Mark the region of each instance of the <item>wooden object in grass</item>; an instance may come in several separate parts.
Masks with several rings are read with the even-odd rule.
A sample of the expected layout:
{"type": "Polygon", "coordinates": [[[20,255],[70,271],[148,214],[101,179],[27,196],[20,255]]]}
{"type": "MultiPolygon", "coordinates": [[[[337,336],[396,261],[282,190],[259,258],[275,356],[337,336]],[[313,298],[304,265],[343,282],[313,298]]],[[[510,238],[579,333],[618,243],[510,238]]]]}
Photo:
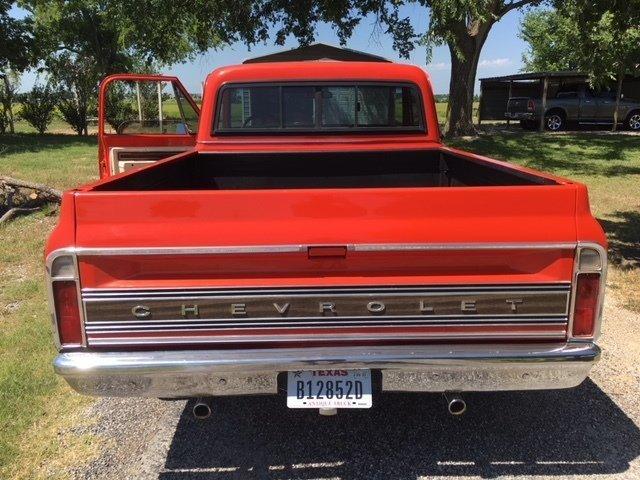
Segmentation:
{"type": "Polygon", "coordinates": [[[36,211],[46,204],[51,203],[59,204],[63,194],[58,190],[50,187],[46,185],[5,176],[0,176],[0,224],[8,221],[18,215],[36,211]]]}

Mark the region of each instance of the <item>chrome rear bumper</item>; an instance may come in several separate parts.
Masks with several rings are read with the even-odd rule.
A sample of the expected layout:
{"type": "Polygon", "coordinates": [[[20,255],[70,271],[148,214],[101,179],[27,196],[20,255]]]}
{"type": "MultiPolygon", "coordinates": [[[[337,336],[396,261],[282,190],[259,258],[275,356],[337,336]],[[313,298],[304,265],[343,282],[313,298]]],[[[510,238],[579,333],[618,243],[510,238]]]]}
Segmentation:
{"type": "Polygon", "coordinates": [[[600,350],[594,343],[519,345],[444,345],[270,349],[248,350],[207,350],[128,352],[72,352],[59,354],[54,363],[55,371],[66,379],[71,386],[80,393],[99,396],[131,396],[177,398],[207,396],[278,393],[278,373],[294,370],[354,369],[367,368],[381,371],[383,391],[423,391],[427,392],[525,390],[570,388],[578,385],[586,378],[593,364],[599,358],[600,350]]]}

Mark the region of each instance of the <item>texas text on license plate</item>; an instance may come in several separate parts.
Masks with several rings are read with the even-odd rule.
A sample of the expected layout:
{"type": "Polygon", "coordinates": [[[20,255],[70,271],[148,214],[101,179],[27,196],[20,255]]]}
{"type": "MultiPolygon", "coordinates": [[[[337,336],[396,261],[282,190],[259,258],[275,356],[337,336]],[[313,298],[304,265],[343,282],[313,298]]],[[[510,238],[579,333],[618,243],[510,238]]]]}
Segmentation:
{"type": "Polygon", "coordinates": [[[288,372],[287,393],[287,407],[292,408],[370,408],[372,404],[371,371],[364,369],[359,370],[330,370],[298,371],[288,372]]]}

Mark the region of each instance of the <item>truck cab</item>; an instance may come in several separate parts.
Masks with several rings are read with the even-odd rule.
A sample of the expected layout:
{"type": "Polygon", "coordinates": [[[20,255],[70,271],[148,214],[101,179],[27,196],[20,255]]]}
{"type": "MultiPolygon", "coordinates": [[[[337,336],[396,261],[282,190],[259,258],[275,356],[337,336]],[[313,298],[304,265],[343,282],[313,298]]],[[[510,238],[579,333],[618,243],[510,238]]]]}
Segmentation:
{"type": "Polygon", "coordinates": [[[46,265],[55,338],[60,352],[53,367],[78,391],[85,394],[177,398],[283,393],[290,408],[367,408],[385,391],[451,392],[570,388],[582,382],[599,356],[598,339],[606,272],[606,241],[602,230],[591,214],[584,184],[447,147],[441,141],[429,75],[418,67],[391,63],[311,61],[235,65],[219,69],[208,75],[200,108],[173,77],[111,77],[102,84],[100,151],[101,181],[65,192],[58,225],[47,243],[46,265]],[[115,133],[107,132],[106,88],[119,78],[130,82],[129,112],[135,113],[139,88],[156,96],[158,118],[116,122],[115,133]],[[167,157],[131,170],[121,166],[121,154],[167,157]],[[166,92],[152,82],[168,82],[175,98],[172,122],[168,122],[166,92]]]}

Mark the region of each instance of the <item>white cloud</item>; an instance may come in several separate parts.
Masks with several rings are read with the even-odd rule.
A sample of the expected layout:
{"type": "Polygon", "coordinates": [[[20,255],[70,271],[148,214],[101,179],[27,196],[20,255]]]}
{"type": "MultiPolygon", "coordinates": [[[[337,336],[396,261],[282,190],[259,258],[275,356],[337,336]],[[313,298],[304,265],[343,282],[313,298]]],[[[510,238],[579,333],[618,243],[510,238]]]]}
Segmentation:
{"type": "Polygon", "coordinates": [[[505,66],[511,64],[511,60],[508,58],[497,58],[495,59],[489,59],[481,60],[478,65],[479,68],[489,68],[500,67],[505,66]]]}

